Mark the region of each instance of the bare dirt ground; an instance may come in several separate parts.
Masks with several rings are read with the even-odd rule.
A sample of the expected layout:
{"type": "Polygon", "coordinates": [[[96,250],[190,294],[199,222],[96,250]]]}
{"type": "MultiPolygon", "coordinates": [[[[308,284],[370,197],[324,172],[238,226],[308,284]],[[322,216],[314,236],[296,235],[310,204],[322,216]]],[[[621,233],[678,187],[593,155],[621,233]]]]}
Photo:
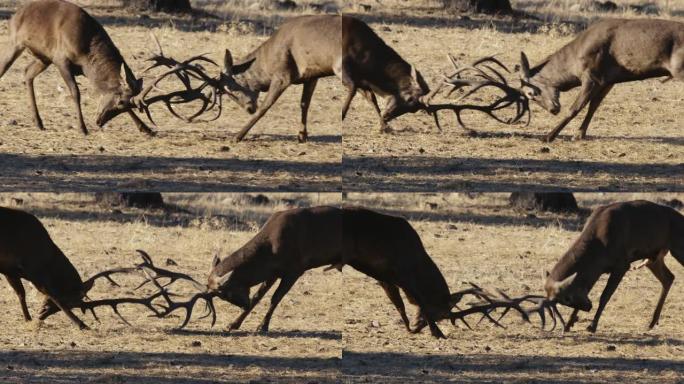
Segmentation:
{"type": "MultiPolygon", "coordinates": [[[[660,324],[650,332],[647,327],[660,291],[660,284],[645,268],[628,273],[606,308],[596,333],[592,335],[585,330],[593,314],[583,313],[571,333],[544,332],[514,316],[507,317],[503,331],[483,323],[472,332],[457,324],[455,329],[447,320],[439,325],[448,338],[442,341],[432,339],[427,331],[412,336],[405,331],[397,313],[379,286],[363,275],[345,267],[346,314],[343,338],[343,370],[346,382],[372,383],[443,382],[522,382],[585,383],[646,382],[681,383],[684,379],[684,329],[680,318],[684,309],[684,286],[679,279],[684,275],[684,267],[668,256],[667,263],[677,278],[668,297],[660,324]]],[[[572,215],[541,214],[529,215],[512,211],[507,205],[507,194],[489,194],[472,196],[440,194],[349,194],[346,204],[354,203],[408,218],[420,236],[427,251],[439,267],[452,291],[467,288],[463,283],[471,281],[483,286],[500,288],[513,295],[542,292],[541,277],[544,269],[550,269],[579,234],[585,218],[572,215]]],[[[623,194],[577,194],[580,207],[589,208],[611,202],[643,198],[655,201],[683,196],[623,194]]],[[[606,280],[605,276],[592,291],[591,297],[595,304],[606,280]]],[[[561,309],[567,319],[570,311],[561,309]]]]}
{"type": "MultiPolygon", "coordinates": [[[[267,191],[338,190],[341,180],[341,132],[339,120],[340,97],[345,93],[338,79],[330,78],[319,81],[309,113],[309,143],[297,144],[300,120],[299,103],[302,86],[292,86],[240,144],[232,143],[233,136],[248,120],[249,114],[225,97],[223,116],[215,122],[188,124],[176,119],[161,106],[154,107],[158,136],[150,138],[138,131],[127,115],[118,116],[102,129],[94,124],[97,101],[84,77],[79,78],[84,116],[92,133],[85,138],[76,127],[75,112],[69,93],[55,68],[51,67],[36,79],[37,103],[47,131],[39,131],[32,121],[22,75],[30,57],[26,52],[0,80],[0,126],[4,133],[0,139],[0,159],[3,189],[23,191],[88,191],[121,188],[151,189],[168,191],[255,190],[267,191]]],[[[81,4],[103,25],[135,73],[140,76],[154,47],[150,39],[150,31],[159,37],[167,55],[180,59],[203,53],[222,63],[224,50],[229,47],[237,60],[267,39],[283,19],[312,11],[279,12],[255,9],[247,11],[229,5],[208,9],[215,17],[198,15],[177,17],[164,14],[139,15],[122,9],[117,2],[87,2],[81,4]]],[[[0,6],[0,48],[8,41],[8,20],[17,7],[18,1],[1,1],[0,6]]],[[[208,68],[216,76],[219,69],[208,68]]]]}
{"type": "MultiPolygon", "coordinates": [[[[79,313],[93,330],[80,332],[60,313],[41,324],[23,322],[16,296],[6,283],[0,284],[1,324],[6,330],[0,337],[0,381],[12,383],[94,382],[99,383],[234,383],[306,383],[507,382],[556,382],[560,383],[635,382],[681,383],[684,378],[684,332],[680,319],[684,309],[684,268],[668,256],[667,262],[676,277],[658,326],[652,331],[645,330],[659,292],[659,285],[646,269],[628,273],[604,313],[596,335],[584,331],[592,314],[584,314],[572,333],[545,332],[510,315],[504,322],[508,329],[502,330],[483,324],[472,331],[443,322],[439,324],[449,339],[435,341],[426,330],[417,336],[406,333],[395,310],[377,283],[347,267],[342,272],[316,270],[306,273],[277,308],[269,335],[252,334],[267,309],[267,298],[249,315],[240,332],[225,333],[225,327],[240,311],[225,303],[217,302],[218,322],[214,328],[199,318],[200,306],[185,333],[172,330],[182,321],[178,316],[163,320],[148,317],[148,311],[135,307],[124,307],[122,313],[133,326],[128,328],[108,308],[97,311],[102,323],[79,313]]],[[[0,205],[18,207],[38,215],[53,238],[85,278],[103,269],[136,264],[135,248],[149,251],[158,265],[188,273],[203,282],[214,253],[227,254],[249,240],[272,212],[294,205],[340,204],[339,194],[266,194],[271,202],[260,206],[244,196],[232,194],[164,194],[171,209],[150,211],[94,205],[92,195],[76,194],[57,195],[10,193],[0,195],[0,205]],[[167,266],[167,258],[179,265],[167,266]]],[[[454,292],[470,280],[488,288],[500,288],[511,294],[540,293],[542,270],[550,268],[578,235],[584,220],[584,216],[520,213],[507,208],[507,194],[350,194],[345,202],[408,217],[454,292]]],[[[91,299],[149,294],[153,291],[131,291],[142,280],[141,276],[115,276],[122,289],[99,281],[91,295],[91,299]]],[[[645,198],[656,201],[684,196],[667,194],[579,194],[578,201],[584,209],[619,200],[645,198]]],[[[27,282],[29,306],[35,315],[41,295],[27,282]]],[[[184,294],[193,294],[193,288],[180,283],[175,289],[184,294]]],[[[605,282],[604,278],[590,295],[595,302],[605,282]]]]}
{"type": "MultiPolygon", "coordinates": [[[[226,327],[240,310],[224,303],[217,303],[218,321],[213,329],[207,319],[194,322],[183,332],[173,332],[182,320],[177,316],[163,320],[148,317],[150,312],[134,306],[122,309],[122,314],[133,326],[127,327],[108,308],[97,311],[102,323],[95,322],[92,317],[78,314],[93,330],[80,331],[61,314],[49,318],[40,327],[35,323],[23,323],[17,297],[3,279],[0,290],[0,302],[6,310],[0,314],[0,322],[5,330],[0,337],[0,383],[134,383],[337,382],[341,352],[343,322],[344,290],[329,288],[343,286],[341,273],[313,271],[303,277],[281,303],[271,323],[272,332],[265,336],[253,335],[268,306],[267,299],[248,317],[240,331],[227,334],[226,327]]],[[[227,255],[251,238],[272,212],[293,205],[339,204],[340,194],[270,195],[271,203],[257,206],[237,195],[164,195],[167,202],[188,212],[175,209],[150,211],[121,208],[102,208],[95,204],[91,195],[0,194],[0,205],[17,207],[15,197],[23,200],[19,208],[32,212],[45,224],[53,239],[85,278],[105,269],[139,263],[135,249],[145,249],[161,267],[184,271],[204,283],[214,254],[227,255]],[[173,259],[179,266],[166,266],[166,259],[173,259]]],[[[142,296],[153,291],[132,291],[143,280],[141,276],[118,275],[113,277],[123,288],[116,288],[103,281],[98,282],[90,295],[92,299],[110,297],[142,296]]],[[[28,303],[33,315],[37,313],[42,295],[26,282],[28,303]]],[[[181,284],[176,287],[180,293],[193,294],[193,287],[181,284]]],[[[203,310],[201,305],[195,311],[198,317],[203,310]]]]}
{"type": "MultiPolygon", "coordinates": [[[[537,106],[532,107],[532,122],[527,128],[522,124],[510,126],[499,124],[482,114],[464,114],[465,122],[482,134],[477,137],[464,137],[452,114],[443,111],[444,133],[439,133],[428,115],[420,114],[402,116],[390,124],[394,133],[380,135],[374,111],[362,97],[356,98],[344,124],[344,185],[350,190],[417,191],[455,190],[497,191],[527,189],[603,191],[679,190],[684,173],[684,147],[681,116],[677,113],[684,100],[683,85],[676,82],[661,84],[658,79],[617,85],[599,108],[588,131],[588,139],[580,142],[570,141],[585,114],[580,114],[562,133],[560,138],[551,144],[543,143],[538,140],[561,120],[561,116],[553,116],[537,106]]],[[[599,17],[647,17],[633,12],[602,14],[573,10],[573,2],[553,1],[512,1],[513,7],[542,19],[536,20],[474,16],[464,17],[441,10],[437,1],[404,1],[388,0],[376,5],[371,13],[355,12],[348,13],[366,21],[382,38],[420,71],[431,84],[436,84],[442,74],[453,69],[446,59],[447,52],[454,54],[463,66],[483,56],[495,54],[511,68],[518,64],[520,51],[524,50],[533,65],[564,45],[589,22],[599,17]]],[[[666,2],[660,1],[663,10],[658,17],[684,21],[684,2],[669,1],[669,11],[665,10],[666,2]]],[[[575,90],[562,95],[563,115],[577,94],[575,90]]],[[[511,74],[510,79],[517,85],[517,74],[511,74]]]]}

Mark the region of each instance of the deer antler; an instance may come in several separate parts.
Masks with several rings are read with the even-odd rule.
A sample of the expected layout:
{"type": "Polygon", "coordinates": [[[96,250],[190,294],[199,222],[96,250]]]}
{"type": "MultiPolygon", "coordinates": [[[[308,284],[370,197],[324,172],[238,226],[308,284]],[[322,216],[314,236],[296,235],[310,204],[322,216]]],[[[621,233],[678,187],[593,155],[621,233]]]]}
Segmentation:
{"type": "Polygon", "coordinates": [[[154,300],[166,294],[165,292],[158,292],[146,298],[126,298],[106,299],[90,301],[85,301],[76,307],[81,309],[84,314],[88,310],[98,323],[100,321],[95,312],[95,308],[102,306],[109,306],[117,316],[126,324],[130,326],[131,324],[122,316],[118,310],[118,306],[124,304],[134,304],[143,305],[152,311],[157,317],[162,313],[155,307],[154,300]]]}
{"type": "Polygon", "coordinates": [[[186,280],[192,283],[197,289],[202,290],[206,289],[203,285],[187,274],[175,272],[155,266],[152,261],[151,257],[144,250],[136,250],[143,260],[143,262],[135,266],[136,270],[147,272],[148,271],[154,272],[155,276],[152,276],[148,273],[146,273],[147,279],[137,287],[134,289],[136,290],[151,282],[156,285],[158,284],[156,279],[161,278],[169,278],[169,281],[163,285],[158,285],[159,289],[163,289],[177,280],[186,280]]]}
{"type": "Polygon", "coordinates": [[[426,111],[434,114],[442,110],[451,110],[456,116],[458,123],[465,128],[460,112],[470,110],[479,111],[485,113],[497,121],[506,124],[511,124],[517,122],[527,114],[528,118],[526,124],[530,123],[531,115],[528,99],[517,89],[509,85],[504,75],[493,66],[501,67],[506,73],[511,73],[504,64],[492,56],[481,58],[469,66],[459,68],[455,58],[449,54],[449,59],[456,71],[449,76],[445,76],[445,80],[429,94],[425,97],[426,111]],[[493,88],[503,91],[504,95],[488,105],[458,104],[430,104],[431,100],[444,86],[451,86],[448,96],[457,90],[469,86],[474,87],[455,101],[459,102],[465,99],[484,88],[493,88]],[[513,105],[516,107],[516,113],[514,117],[504,120],[495,113],[513,105]],[[465,79],[460,76],[467,72],[474,73],[475,79],[465,79]]]}
{"type": "Polygon", "coordinates": [[[218,66],[214,61],[206,57],[206,54],[197,55],[183,61],[179,61],[171,57],[165,56],[158,40],[155,35],[151,33],[152,39],[157,47],[157,53],[147,60],[154,62],[151,66],[145,69],[143,73],[158,67],[165,67],[169,69],[151,80],[138,94],[131,99],[132,103],[145,113],[152,124],[156,125],[149,110],[149,105],[162,101],[166,107],[175,117],[188,122],[194,121],[197,117],[219,104],[219,112],[215,117],[206,121],[212,121],[218,118],[221,112],[221,93],[215,90],[220,89],[219,80],[213,78],[207,74],[199,63],[202,62],[218,66]],[[158,95],[146,100],[147,95],[153,90],[162,91],[158,86],[159,82],[170,75],[175,75],[181,82],[186,89],[158,95]],[[192,102],[201,99],[202,105],[198,111],[188,118],[184,117],[174,110],[173,105],[192,102]],[[204,81],[193,89],[191,79],[204,81]],[[208,88],[208,96],[203,92],[208,88]]]}
{"type": "Polygon", "coordinates": [[[212,317],[211,324],[212,328],[215,324],[217,316],[213,302],[213,298],[217,296],[217,294],[213,292],[208,292],[204,291],[196,294],[187,301],[185,302],[174,302],[167,297],[166,298],[168,305],[163,312],[158,315],[158,317],[166,317],[178,309],[185,309],[186,315],[184,321],[177,329],[183,329],[190,321],[195,304],[201,299],[205,301],[207,313],[200,318],[205,318],[211,315],[212,317]]]}

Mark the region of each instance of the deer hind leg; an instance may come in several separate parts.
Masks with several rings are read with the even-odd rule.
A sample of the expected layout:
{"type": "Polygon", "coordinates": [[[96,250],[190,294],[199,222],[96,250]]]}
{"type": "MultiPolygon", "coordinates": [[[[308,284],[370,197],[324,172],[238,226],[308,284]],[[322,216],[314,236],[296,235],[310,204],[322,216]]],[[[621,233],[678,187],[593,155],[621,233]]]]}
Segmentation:
{"type": "Polygon", "coordinates": [[[237,135],[235,139],[236,142],[240,142],[249,131],[265,114],[274,104],[282,94],[288,85],[283,80],[274,80],[271,84],[265,100],[259,107],[254,115],[246,125],[241,130],[237,135]]]}
{"type": "Polygon", "coordinates": [[[41,60],[37,59],[27,66],[25,72],[25,82],[27,89],[31,110],[33,115],[33,119],[36,125],[40,130],[44,130],[43,122],[39,114],[36,102],[35,92],[34,87],[34,79],[40,74],[50,65],[41,60]]]}
{"type": "Polygon", "coordinates": [[[74,76],[70,69],[70,63],[65,61],[61,63],[55,63],[62,77],[70,91],[72,97],[75,105],[79,127],[85,136],[88,134],[88,131],[85,124],[82,112],[80,101],[80,92],[74,76]]]}
{"type": "Polygon", "coordinates": [[[13,289],[16,293],[19,299],[23,316],[26,321],[30,321],[31,317],[28,309],[25,297],[25,291],[22,283],[20,277],[10,276],[6,276],[8,282],[13,289]]]}
{"type": "Polygon", "coordinates": [[[664,303],[674,280],[674,276],[664,263],[664,258],[667,253],[667,249],[658,255],[656,259],[646,265],[649,269],[662,284],[662,288],[660,296],[650,324],[648,329],[652,329],[658,322],[664,303]]]}
{"type": "Polygon", "coordinates": [[[402,320],[408,332],[412,332],[409,320],[406,314],[405,306],[400,294],[399,288],[396,285],[384,282],[379,282],[379,284],[384,290],[388,297],[399,313],[402,320]]]}
{"type": "Polygon", "coordinates": [[[593,97],[589,103],[588,110],[586,115],[580,127],[578,132],[573,139],[576,140],[581,140],[586,138],[586,132],[594,114],[606,96],[610,91],[613,87],[612,83],[611,85],[607,86],[602,89],[593,97]]]}
{"type": "Polygon", "coordinates": [[[300,273],[296,275],[290,275],[282,277],[278,287],[271,298],[270,306],[263,320],[259,326],[257,332],[264,333],[268,332],[269,327],[271,318],[277,306],[282,299],[292,287],[301,275],[300,273]]]}
{"type": "Polygon", "coordinates": [[[615,291],[619,284],[622,279],[629,268],[629,266],[625,267],[614,270],[611,273],[605,288],[601,295],[598,308],[592,321],[587,330],[593,333],[596,331],[599,319],[606,305],[615,291]]]}
{"type": "Polygon", "coordinates": [[[13,44],[5,47],[0,55],[0,79],[12,65],[23,51],[23,48],[17,46],[13,44]]]}
{"type": "Polygon", "coordinates": [[[298,141],[302,143],[306,142],[308,137],[307,126],[307,120],[308,112],[311,100],[317,84],[317,79],[313,79],[304,83],[300,106],[301,106],[301,118],[302,130],[298,134],[298,141]]]}
{"type": "Polygon", "coordinates": [[[596,88],[597,87],[596,83],[587,76],[582,79],[582,84],[579,95],[569,109],[568,115],[551,131],[545,136],[544,141],[548,142],[552,142],[569,122],[574,119],[577,115],[589,102],[595,95],[597,91],[596,88]]]}
{"type": "Polygon", "coordinates": [[[270,288],[275,283],[276,279],[272,279],[265,282],[259,287],[257,291],[253,296],[250,301],[249,307],[242,312],[229,326],[229,330],[237,330],[245,319],[253,309],[260,301],[270,288]]]}
{"type": "Polygon", "coordinates": [[[384,133],[389,132],[386,119],[383,116],[380,108],[378,104],[377,98],[374,92],[364,89],[360,89],[360,91],[365,98],[373,107],[379,119],[380,127],[380,133],[384,133]]]}

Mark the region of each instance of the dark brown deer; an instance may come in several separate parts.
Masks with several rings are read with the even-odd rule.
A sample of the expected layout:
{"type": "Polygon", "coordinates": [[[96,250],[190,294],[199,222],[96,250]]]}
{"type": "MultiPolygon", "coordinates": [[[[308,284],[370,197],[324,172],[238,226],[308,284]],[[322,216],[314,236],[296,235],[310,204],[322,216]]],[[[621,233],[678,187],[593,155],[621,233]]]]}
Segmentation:
{"type": "Polygon", "coordinates": [[[231,51],[226,50],[223,73],[221,77],[223,91],[233,100],[250,113],[254,115],[236,136],[236,141],[241,141],[248,132],[265,114],[290,85],[303,84],[301,103],[301,129],[298,136],[300,143],[307,140],[307,115],[312,96],[319,78],[336,75],[350,91],[343,108],[342,116],[344,117],[357,90],[361,92],[373,105],[381,120],[381,127],[385,132],[386,122],[404,113],[417,111],[423,105],[418,98],[428,93],[429,88],[418,72],[389,47],[362,21],[346,16],[316,15],[296,17],[288,20],[265,42],[234,65],[231,51]],[[391,98],[386,111],[382,116],[374,93],[391,98]],[[257,108],[257,100],[260,92],[268,92],[264,100],[257,108]]]}
{"type": "MultiPolygon", "coordinates": [[[[10,42],[0,54],[0,76],[1,78],[23,51],[28,50],[33,57],[25,72],[25,78],[33,119],[38,129],[45,129],[37,108],[34,89],[34,79],[52,64],[56,66],[73,98],[79,127],[84,134],[88,133],[82,114],[80,102],[80,93],[75,77],[81,75],[87,77],[95,90],[100,96],[96,124],[101,127],[121,113],[127,113],[141,131],[149,135],[155,134],[132,110],[138,108],[143,109],[149,114],[146,102],[139,96],[148,94],[162,78],[186,68],[187,62],[157,78],[143,90],[142,80],[137,79],[104,29],[97,21],[81,8],[71,3],[60,0],[35,0],[21,7],[11,19],[9,24],[10,42]]],[[[158,97],[156,101],[165,101],[171,97],[158,97]]]]}
{"type": "Polygon", "coordinates": [[[580,139],[585,138],[587,129],[594,114],[603,100],[615,84],[666,76],[665,82],[670,79],[684,80],[684,24],[675,21],[647,19],[626,20],[620,19],[608,19],[598,21],[582,32],[572,41],[531,69],[525,54],[521,53],[522,89],[526,96],[554,115],[559,114],[560,108],[559,94],[580,86],[579,96],[570,107],[569,112],[554,129],[546,135],[545,141],[553,141],[565,126],[583,109],[588,105],[587,113],[575,138],[580,139]]]}
{"type": "Polygon", "coordinates": [[[597,208],[589,218],[580,236],[547,275],[544,285],[548,299],[570,307],[574,309],[565,329],[569,330],[578,319],[578,311],[590,311],[593,307],[588,295],[602,274],[609,274],[608,282],[601,295],[598,308],[588,329],[591,333],[596,331],[599,319],[607,303],[633,262],[646,259],[646,265],[662,285],[662,290],[649,327],[653,328],[658,322],[662,308],[674,278],[671,272],[664,263],[664,257],[668,252],[684,266],[684,216],[672,208],[646,201],[638,200],[607,205],[597,208]]]}
{"type": "Polygon", "coordinates": [[[443,319],[457,320],[474,313],[483,313],[493,321],[488,313],[497,308],[513,308],[524,314],[518,304],[505,300],[491,300],[477,288],[451,294],[441,273],[424,250],[416,233],[405,220],[358,208],[313,207],[294,209],[275,213],[252,239],[239,249],[221,260],[215,256],[208,279],[207,290],[197,294],[187,302],[174,303],[167,297],[169,305],[164,317],[180,308],[186,309],[186,316],[181,328],[189,322],[195,303],[200,299],[206,300],[211,314],[215,316],[212,301],[216,296],[244,309],[242,314],[228,327],[232,330],[239,328],[245,318],[278,279],[280,283],[271,300],[271,304],[257,331],[268,332],[270,320],[277,305],[298,279],[309,269],[326,266],[339,269],[348,265],[377,280],[399,311],[408,330],[416,333],[428,324],[434,337],[445,337],[434,322],[443,319]],[[412,301],[421,308],[415,331],[411,330],[398,289],[403,289],[412,301]],[[489,302],[454,314],[450,310],[468,292],[489,302]],[[260,284],[257,292],[250,298],[250,288],[260,284]]]}
{"type": "Polygon", "coordinates": [[[25,297],[25,292],[21,279],[29,280],[45,297],[38,319],[42,320],[61,310],[67,315],[69,319],[81,329],[89,328],[72,312],[72,309],[91,310],[95,317],[94,308],[101,306],[109,306],[120,316],[117,307],[122,304],[137,304],[144,305],[155,313],[159,313],[153,301],[162,294],[158,293],[146,298],[124,298],[83,301],[98,278],[105,278],[115,285],[117,285],[109,276],[116,273],[126,273],[145,269],[162,277],[191,279],[188,275],[170,273],[154,266],[149,258],[143,253],[144,262],[133,268],[118,268],[101,272],[84,281],[80,277],[79,273],[50,237],[46,229],[36,217],[23,211],[0,207],[0,273],[4,274],[19,298],[23,316],[26,321],[31,320],[25,297]]]}

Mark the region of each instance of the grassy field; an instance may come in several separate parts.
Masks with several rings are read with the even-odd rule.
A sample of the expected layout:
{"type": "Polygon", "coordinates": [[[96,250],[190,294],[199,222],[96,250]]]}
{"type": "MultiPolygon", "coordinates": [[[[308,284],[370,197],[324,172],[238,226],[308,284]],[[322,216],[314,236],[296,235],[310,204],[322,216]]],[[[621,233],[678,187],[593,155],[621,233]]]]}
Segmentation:
{"type": "MultiPolygon", "coordinates": [[[[684,331],[679,320],[684,312],[684,268],[668,256],[667,262],[676,277],[658,326],[650,332],[646,327],[661,287],[646,269],[628,273],[604,313],[596,335],[584,330],[591,316],[585,313],[571,333],[545,332],[510,315],[504,322],[508,329],[497,329],[484,324],[471,331],[442,322],[439,326],[449,339],[436,341],[426,331],[415,336],[405,332],[394,309],[377,283],[347,267],[341,272],[316,270],[306,273],[278,307],[267,335],[252,334],[268,307],[265,299],[237,332],[224,331],[239,309],[217,301],[218,322],[214,328],[197,314],[184,333],[173,330],[182,320],[177,316],[162,320],[148,317],[148,312],[136,307],[123,307],[122,314],[134,326],[128,327],[106,308],[97,311],[102,323],[96,323],[90,316],[80,315],[93,330],[80,332],[60,313],[40,324],[23,322],[16,296],[6,283],[0,284],[0,303],[6,310],[0,314],[0,323],[7,331],[0,336],[0,380],[4,383],[52,383],[73,382],[120,383],[235,383],[333,383],[477,382],[642,382],[677,383],[684,380],[684,331]]],[[[173,269],[185,272],[204,282],[213,254],[229,254],[251,238],[272,212],[286,207],[341,203],[339,194],[266,194],[271,202],[260,206],[244,194],[166,194],[167,210],[146,210],[98,206],[89,194],[2,194],[0,205],[19,207],[37,215],[84,278],[101,270],[138,262],[134,249],[148,250],[158,265],[167,267],[167,258],[178,263],[173,269]]],[[[507,206],[507,194],[350,194],[345,202],[407,217],[454,292],[470,280],[488,288],[500,288],[513,295],[541,292],[540,274],[560,257],[580,231],[585,216],[515,212],[507,206]]],[[[116,277],[122,289],[99,282],[89,297],[94,299],[148,294],[153,291],[131,291],[142,279],[134,275],[116,277]]],[[[665,194],[579,194],[578,201],[584,209],[614,201],[643,198],[656,201],[684,196],[665,194]]],[[[27,283],[29,307],[35,316],[41,295],[27,283]]],[[[606,279],[602,279],[590,296],[595,302],[606,279]]],[[[182,294],[192,294],[193,288],[180,283],[176,289],[182,294]]]]}
{"type": "MultiPolygon", "coordinates": [[[[64,191],[87,191],[117,188],[186,191],[238,190],[309,191],[336,190],[340,187],[342,150],[339,111],[344,89],[335,78],[322,79],[318,84],[309,113],[309,143],[297,143],[300,120],[299,103],[302,86],[291,86],[268,113],[251,131],[244,142],[235,145],[232,137],[248,120],[249,114],[226,97],[222,117],[213,123],[188,124],[175,118],[162,106],[153,107],[158,135],[152,139],[139,132],[126,115],[119,116],[100,130],[94,123],[97,98],[93,95],[85,78],[79,78],[84,115],[91,134],[84,138],[76,124],[75,111],[69,94],[54,65],[35,80],[38,107],[47,131],[40,131],[35,127],[29,112],[28,96],[23,81],[24,69],[30,59],[26,52],[0,80],[0,126],[6,133],[0,140],[0,162],[2,166],[2,182],[5,190],[64,191]]],[[[214,17],[155,14],[137,15],[121,8],[117,2],[86,2],[81,4],[101,22],[138,77],[149,64],[145,60],[155,49],[150,37],[151,31],[159,38],[166,54],[179,59],[205,53],[218,62],[222,62],[224,49],[229,48],[237,60],[265,41],[285,17],[292,17],[309,11],[279,13],[257,9],[242,12],[237,5],[210,10],[218,14],[214,17]]],[[[8,20],[20,2],[3,0],[0,4],[0,48],[8,41],[8,20]]],[[[209,72],[216,76],[219,70],[210,66],[209,72]]],[[[179,84],[165,86],[169,91],[179,84]]]]}
{"type": "MultiPolygon", "coordinates": [[[[583,113],[567,126],[558,140],[548,145],[538,140],[561,120],[561,116],[553,116],[536,105],[532,107],[532,122],[527,128],[522,124],[507,126],[495,122],[483,114],[464,114],[465,121],[481,134],[477,137],[464,136],[452,114],[443,112],[444,132],[440,134],[429,116],[424,114],[406,115],[391,123],[393,134],[379,134],[375,113],[363,98],[356,98],[344,125],[344,184],[349,190],[420,191],[451,190],[504,191],[530,188],[553,190],[613,191],[678,190],[684,175],[681,119],[677,113],[684,99],[682,82],[659,83],[658,79],[617,85],[601,105],[588,130],[588,139],[580,142],[570,141],[583,117],[583,113]]],[[[441,10],[437,1],[406,1],[386,0],[371,13],[349,13],[368,22],[381,37],[419,70],[432,85],[453,68],[446,59],[447,52],[455,55],[462,66],[481,57],[494,54],[511,68],[518,64],[520,51],[525,51],[533,66],[574,38],[574,34],[599,17],[647,17],[630,11],[613,14],[577,11],[571,6],[577,2],[559,1],[512,1],[513,6],[540,19],[494,18],[479,16],[464,17],[441,10]]],[[[684,2],[671,0],[668,11],[658,17],[684,22],[684,2]]],[[[577,94],[577,89],[562,95],[563,115],[577,94]]],[[[518,85],[518,74],[510,74],[511,83],[518,85]]]]}

